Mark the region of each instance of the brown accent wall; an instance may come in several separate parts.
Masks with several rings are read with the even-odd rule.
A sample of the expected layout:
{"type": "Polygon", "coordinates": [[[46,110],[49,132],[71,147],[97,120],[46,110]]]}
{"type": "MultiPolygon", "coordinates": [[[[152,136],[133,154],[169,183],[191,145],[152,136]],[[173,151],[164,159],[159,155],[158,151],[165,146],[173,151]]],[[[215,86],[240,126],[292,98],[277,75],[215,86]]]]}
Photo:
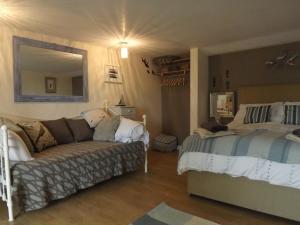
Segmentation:
{"type": "Polygon", "coordinates": [[[285,65],[277,66],[273,66],[273,67],[265,65],[266,60],[282,55],[285,51],[289,51],[291,56],[296,53],[300,54],[300,42],[293,43],[268,47],[232,53],[212,56],[209,57],[209,87],[210,91],[223,91],[227,90],[236,91],[241,86],[265,85],[268,84],[279,84],[300,83],[300,57],[295,61],[297,66],[293,67],[285,65]],[[213,80],[214,76],[216,80],[216,88],[213,87],[213,80]],[[226,87],[226,80],[230,82],[229,88],[226,87]],[[228,74],[228,79],[226,79],[226,73],[228,74]]]}
{"type": "Polygon", "coordinates": [[[173,135],[177,137],[180,145],[184,139],[189,135],[190,111],[190,89],[189,84],[185,86],[175,87],[169,87],[163,86],[162,89],[162,127],[163,133],[173,135]]]}

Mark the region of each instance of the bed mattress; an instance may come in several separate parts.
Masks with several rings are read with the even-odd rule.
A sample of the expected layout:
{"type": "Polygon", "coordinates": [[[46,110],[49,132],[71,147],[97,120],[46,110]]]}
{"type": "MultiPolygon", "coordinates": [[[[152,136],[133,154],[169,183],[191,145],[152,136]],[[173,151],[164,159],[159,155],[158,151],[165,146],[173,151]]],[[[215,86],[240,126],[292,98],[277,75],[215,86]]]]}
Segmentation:
{"type": "Polygon", "coordinates": [[[125,144],[119,143],[88,141],[53,147],[34,155],[36,160],[16,163],[11,167],[13,186],[13,197],[16,198],[20,208],[26,211],[38,209],[46,206],[50,201],[64,198],[78,191],[92,186],[98,183],[119,175],[136,170],[144,163],[144,145],[142,141],[125,144]]]}
{"type": "Polygon", "coordinates": [[[230,175],[234,177],[238,177],[243,176],[255,180],[261,180],[266,181],[272,184],[291,187],[300,189],[300,143],[285,139],[286,132],[280,132],[263,129],[256,129],[244,131],[235,135],[221,137],[202,139],[196,134],[192,135],[185,140],[181,149],[178,165],[178,173],[181,174],[186,171],[190,170],[211,172],[230,175]]]}

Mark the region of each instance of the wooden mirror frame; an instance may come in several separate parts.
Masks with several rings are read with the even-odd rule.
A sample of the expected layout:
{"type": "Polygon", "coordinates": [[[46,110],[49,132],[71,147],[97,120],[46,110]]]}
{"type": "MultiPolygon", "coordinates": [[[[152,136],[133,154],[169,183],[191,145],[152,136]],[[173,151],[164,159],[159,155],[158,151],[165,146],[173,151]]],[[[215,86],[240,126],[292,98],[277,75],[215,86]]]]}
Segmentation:
{"type": "Polygon", "coordinates": [[[13,39],[13,58],[14,80],[14,96],[15,102],[88,102],[88,70],[87,66],[88,62],[87,57],[87,51],[85,50],[75,48],[46,42],[34,40],[26,38],[14,36],[13,39]],[[83,64],[82,63],[83,73],[83,96],[51,96],[29,95],[22,95],[21,68],[20,46],[22,45],[52,50],[71,53],[81,55],[83,64]]]}

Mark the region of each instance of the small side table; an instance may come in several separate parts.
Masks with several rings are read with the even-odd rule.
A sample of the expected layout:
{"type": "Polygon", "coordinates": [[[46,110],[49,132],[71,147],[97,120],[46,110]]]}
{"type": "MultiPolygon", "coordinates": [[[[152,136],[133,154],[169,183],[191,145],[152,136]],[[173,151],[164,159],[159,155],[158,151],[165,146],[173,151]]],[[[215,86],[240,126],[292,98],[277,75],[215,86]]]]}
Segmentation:
{"type": "Polygon", "coordinates": [[[122,116],[129,119],[135,120],[136,118],[136,107],[132,106],[110,106],[109,108],[108,106],[108,111],[113,115],[117,115],[122,116]]]}

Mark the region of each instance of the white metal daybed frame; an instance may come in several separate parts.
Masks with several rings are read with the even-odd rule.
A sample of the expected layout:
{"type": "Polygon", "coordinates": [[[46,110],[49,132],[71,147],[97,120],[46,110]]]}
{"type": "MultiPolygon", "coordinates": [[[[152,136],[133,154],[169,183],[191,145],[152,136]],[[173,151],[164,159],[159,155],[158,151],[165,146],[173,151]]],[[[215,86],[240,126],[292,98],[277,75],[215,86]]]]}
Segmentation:
{"type": "MultiPolygon", "coordinates": [[[[6,125],[2,125],[4,126],[1,126],[0,132],[2,132],[2,138],[3,136],[2,145],[0,141],[0,170],[1,174],[0,181],[0,197],[3,199],[1,200],[6,202],[8,210],[8,221],[11,222],[14,220],[13,212],[12,191],[11,177],[10,166],[9,153],[8,136],[8,132],[9,130],[6,125]]],[[[144,151],[145,149],[145,161],[144,170],[146,174],[148,171],[148,158],[147,154],[149,146],[145,144],[144,151]]],[[[146,119],[146,115],[143,115],[143,121],[137,121],[144,126],[144,130],[146,131],[146,126],[147,124],[146,119]]]]}

